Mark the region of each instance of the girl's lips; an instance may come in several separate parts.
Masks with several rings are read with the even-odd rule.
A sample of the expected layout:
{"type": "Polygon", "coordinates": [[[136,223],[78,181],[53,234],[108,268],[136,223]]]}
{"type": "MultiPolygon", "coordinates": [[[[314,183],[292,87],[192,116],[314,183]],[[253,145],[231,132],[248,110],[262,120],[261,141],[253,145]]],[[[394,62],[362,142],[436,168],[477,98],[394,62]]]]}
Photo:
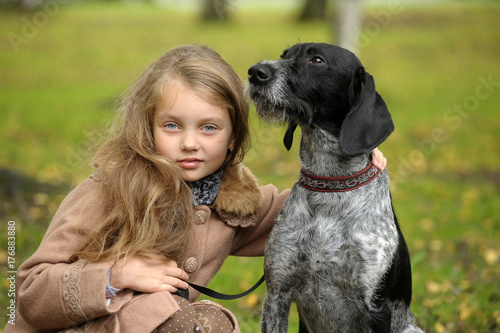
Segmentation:
{"type": "Polygon", "coordinates": [[[179,161],[179,165],[180,164],[182,168],[187,169],[194,169],[198,167],[202,162],[201,160],[195,159],[186,159],[179,161]]]}

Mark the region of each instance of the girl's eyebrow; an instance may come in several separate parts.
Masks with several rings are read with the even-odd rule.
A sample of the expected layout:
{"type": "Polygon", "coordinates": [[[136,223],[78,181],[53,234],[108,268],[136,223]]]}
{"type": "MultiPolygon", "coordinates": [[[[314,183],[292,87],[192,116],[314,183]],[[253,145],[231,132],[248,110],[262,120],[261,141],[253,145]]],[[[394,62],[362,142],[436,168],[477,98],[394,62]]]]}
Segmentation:
{"type": "Polygon", "coordinates": [[[224,124],[224,120],[222,118],[216,117],[209,117],[207,118],[202,118],[200,121],[200,123],[215,123],[219,125],[220,125],[224,124]]]}
{"type": "Polygon", "coordinates": [[[171,118],[173,119],[176,117],[171,117],[173,116],[167,113],[163,112],[162,113],[156,114],[154,118],[159,121],[163,121],[163,120],[171,118]]]}
{"type": "MultiPolygon", "coordinates": [[[[219,126],[223,126],[224,125],[224,121],[222,118],[218,117],[209,117],[205,118],[202,118],[198,120],[199,125],[200,124],[213,123],[219,126]]],[[[179,117],[175,115],[170,114],[167,112],[168,113],[163,113],[159,114],[156,118],[160,122],[167,120],[180,121],[182,117],[179,117]]]]}

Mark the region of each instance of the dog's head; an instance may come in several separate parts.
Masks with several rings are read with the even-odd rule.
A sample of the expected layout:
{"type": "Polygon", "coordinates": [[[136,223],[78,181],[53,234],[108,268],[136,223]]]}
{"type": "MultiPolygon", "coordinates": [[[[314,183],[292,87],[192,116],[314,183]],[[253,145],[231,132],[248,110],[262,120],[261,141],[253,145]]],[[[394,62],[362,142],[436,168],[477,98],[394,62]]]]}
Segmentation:
{"type": "Polygon", "coordinates": [[[384,101],[376,91],[373,77],[367,73],[358,58],[352,52],[337,46],[320,43],[302,43],[286,49],[279,60],[263,61],[253,66],[248,70],[249,74],[247,92],[256,105],[259,117],[288,124],[284,142],[288,150],[292,146],[293,132],[296,126],[318,127],[338,137],[341,151],[348,157],[370,152],[387,138],[393,131],[394,127],[390,114],[384,101]]]}

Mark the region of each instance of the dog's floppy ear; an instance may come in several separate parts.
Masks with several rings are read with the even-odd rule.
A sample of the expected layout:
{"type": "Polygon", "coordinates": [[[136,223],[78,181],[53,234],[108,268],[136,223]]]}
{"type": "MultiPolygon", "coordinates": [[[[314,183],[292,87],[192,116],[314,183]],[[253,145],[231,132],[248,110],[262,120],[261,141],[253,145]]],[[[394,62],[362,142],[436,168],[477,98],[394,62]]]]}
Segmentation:
{"type": "Polygon", "coordinates": [[[293,141],[293,134],[297,126],[297,124],[295,121],[291,120],[289,121],[288,127],[283,140],[284,144],[288,151],[289,149],[290,151],[293,141]]]}
{"type": "Polygon", "coordinates": [[[351,84],[350,90],[351,104],[351,109],[345,118],[341,127],[339,140],[341,151],[348,156],[353,156],[370,152],[380,144],[391,134],[394,129],[394,125],[387,107],[383,99],[375,90],[375,83],[373,77],[362,68],[356,74],[351,84]]]}

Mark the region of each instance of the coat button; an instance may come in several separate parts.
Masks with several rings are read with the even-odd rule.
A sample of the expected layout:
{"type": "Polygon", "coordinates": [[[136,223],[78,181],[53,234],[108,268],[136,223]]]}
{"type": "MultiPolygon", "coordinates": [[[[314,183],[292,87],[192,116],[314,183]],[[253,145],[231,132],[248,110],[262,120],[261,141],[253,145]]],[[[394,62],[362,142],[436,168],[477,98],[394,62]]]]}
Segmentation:
{"type": "Polygon", "coordinates": [[[201,225],[206,223],[208,218],[208,214],[205,211],[201,210],[197,210],[194,214],[194,223],[197,225],[201,225]]]}
{"type": "Polygon", "coordinates": [[[184,268],[187,273],[192,273],[197,270],[198,266],[198,262],[196,258],[195,257],[191,257],[187,259],[184,265],[184,268]]]}

